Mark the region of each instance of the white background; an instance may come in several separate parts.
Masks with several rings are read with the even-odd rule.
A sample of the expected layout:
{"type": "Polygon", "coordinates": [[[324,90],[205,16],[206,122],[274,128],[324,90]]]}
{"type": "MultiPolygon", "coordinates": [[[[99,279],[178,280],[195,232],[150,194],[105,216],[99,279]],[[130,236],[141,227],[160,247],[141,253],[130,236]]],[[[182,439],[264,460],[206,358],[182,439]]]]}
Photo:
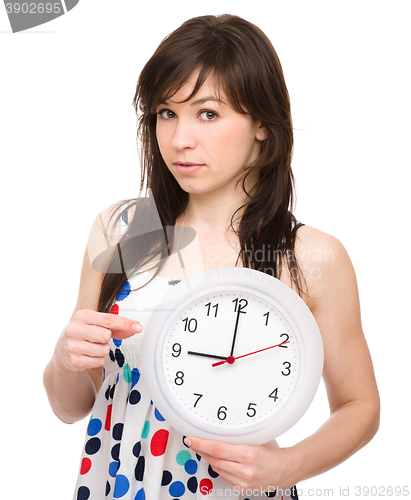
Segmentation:
{"type": "MultiPolygon", "coordinates": [[[[409,216],[410,66],[409,1],[276,1],[243,2],[227,0],[187,3],[183,2],[83,0],[70,13],[47,24],[19,34],[12,34],[5,10],[0,4],[0,79],[1,245],[2,360],[1,373],[2,498],[23,498],[39,495],[44,500],[71,500],[87,421],[69,427],[57,420],[49,407],[42,385],[42,372],[53,351],[55,341],[67,322],[75,305],[81,263],[90,225],[96,214],[111,203],[138,194],[139,163],[135,142],[136,121],[131,104],[138,74],[161,40],[185,20],[196,15],[227,13],[239,15],[261,27],[273,42],[282,63],[291,97],[295,131],[294,171],[298,189],[297,218],[337,237],[345,244],[356,269],[360,289],[363,323],[374,363],[382,400],[382,418],[380,431],[369,445],[336,469],[298,485],[308,496],[310,487],[325,497],[324,488],[332,488],[334,497],[342,496],[340,489],[357,499],[355,486],[410,486],[409,429],[410,369],[409,216]]],[[[322,386],[313,405],[298,426],[279,439],[280,445],[291,445],[306,436],[327,418],[327,403],[322,386]]]]}

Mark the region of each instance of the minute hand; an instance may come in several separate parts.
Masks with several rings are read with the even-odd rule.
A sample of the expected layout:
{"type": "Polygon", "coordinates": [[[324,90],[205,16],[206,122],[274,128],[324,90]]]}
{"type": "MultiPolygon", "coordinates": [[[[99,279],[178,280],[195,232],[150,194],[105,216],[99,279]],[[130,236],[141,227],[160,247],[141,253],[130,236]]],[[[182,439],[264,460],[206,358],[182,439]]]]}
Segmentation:
{"type": "Polygon", "coordinates": [[[232,357],[233,356],[236,339],[237,332],[239,321],[240,314],[243,312],[241,307],[239,306],[238,308],[235,326],[233,337],[232,345],[231,350],[230,357],[232,357]]]}
{"type": "Polygon", "coordinates": [[[215,363],[212,364],[212,368],[226,363],[232,364],[235,360],[261,352],[277,347],[281,346],[290,342],[291,341],[284,341],[282,343],[262,349],[249,353],[239,356],[234,358],[233,356],[229,356],[226,360],[215,363]]]}

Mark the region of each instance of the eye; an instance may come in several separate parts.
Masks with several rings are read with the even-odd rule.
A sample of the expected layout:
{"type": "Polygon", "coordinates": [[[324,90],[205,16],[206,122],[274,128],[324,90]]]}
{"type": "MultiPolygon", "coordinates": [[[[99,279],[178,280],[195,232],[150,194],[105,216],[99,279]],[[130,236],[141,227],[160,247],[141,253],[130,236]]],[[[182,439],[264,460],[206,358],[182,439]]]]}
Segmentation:
{"type": "Polygon", "coordinates": [[[176,116],[174,112],[168,109],[162,109],[158,111],[157,114],[161,119],[171,119],[175,117],[176,116]]]}
{"type": "Polygon", "coordinates": [[[211,110],[205,110],[200,112],[200,115],[204,121],[211,121],[215,120],[218,116],[219,115],[215,112],[211,110]]]}

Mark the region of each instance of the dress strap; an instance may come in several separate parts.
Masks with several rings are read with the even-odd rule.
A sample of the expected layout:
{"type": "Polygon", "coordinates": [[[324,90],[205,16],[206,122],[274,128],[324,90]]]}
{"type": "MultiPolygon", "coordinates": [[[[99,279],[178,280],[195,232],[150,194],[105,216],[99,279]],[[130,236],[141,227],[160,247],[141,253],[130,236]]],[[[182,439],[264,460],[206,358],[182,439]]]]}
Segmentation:
{"type": "Polygon", "coordinates": [[[296,220],[294,222],[294,227],[292,228],[292,232],[295,234],[300,227],[305,226],[305,224],[296,220]]]}

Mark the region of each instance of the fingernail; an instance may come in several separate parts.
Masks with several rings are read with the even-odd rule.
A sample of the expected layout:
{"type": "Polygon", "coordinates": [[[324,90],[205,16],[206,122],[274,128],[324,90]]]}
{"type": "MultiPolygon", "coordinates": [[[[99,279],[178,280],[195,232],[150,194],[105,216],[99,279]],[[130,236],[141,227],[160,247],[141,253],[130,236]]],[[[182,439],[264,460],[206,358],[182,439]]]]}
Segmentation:
{"type": "Polygon", "coordinates": [[[138,333],[142,331],[142,325],[139,323],[134,323],[131,327],[132,330],[138,333]]]}
{"type": "Polygon", "coordinates": [[[187,446],[191,447],[192,443],[191,439],[187,438],[185,438],[184,441],[187,446]]]}

